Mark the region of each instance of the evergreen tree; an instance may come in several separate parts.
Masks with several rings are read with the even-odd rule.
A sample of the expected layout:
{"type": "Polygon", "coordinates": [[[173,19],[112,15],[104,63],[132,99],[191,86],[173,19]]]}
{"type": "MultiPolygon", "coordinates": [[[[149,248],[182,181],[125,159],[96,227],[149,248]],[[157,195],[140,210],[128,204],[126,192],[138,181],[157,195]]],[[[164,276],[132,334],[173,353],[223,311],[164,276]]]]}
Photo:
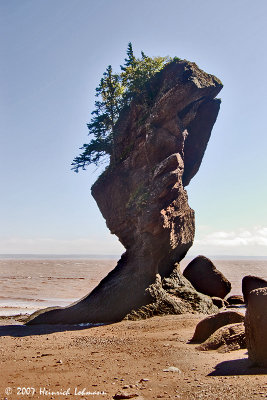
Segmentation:
{"type": "Polygon", "coordinates": [[[118,74],[113,74],[111,65],[109,65],[104,73],[99,85],[96,89],[96,96],[102,100],[96,100],[95,105],[96,109],[92,113],[93,116],[90,123],[86,124],[89,130],[89,135],[94,136],[88,144],[84,144],[80,149],[84,151],[79,156],[74,159],[72,165],[75,172],[78,172],[79,168],[85,169],[85,166],[92,164],[98,165],[105,154],[111,155],[113,149],[114,127],[117,120],[121,108],[122,94],[123,89],[120,83],[120,78],[118,74]]]}
{"type": "Polygon", "coordinates": [[[135,57],[133,52],[132,43],[130,42],[129,41],[128,45],[126,53],[127,53],[128,58],[125,59],[125,66],[121,66],[121,68],[124,72],[127,67],[135,67],[137,63],[137,61],[136,57],[135,57]]]}

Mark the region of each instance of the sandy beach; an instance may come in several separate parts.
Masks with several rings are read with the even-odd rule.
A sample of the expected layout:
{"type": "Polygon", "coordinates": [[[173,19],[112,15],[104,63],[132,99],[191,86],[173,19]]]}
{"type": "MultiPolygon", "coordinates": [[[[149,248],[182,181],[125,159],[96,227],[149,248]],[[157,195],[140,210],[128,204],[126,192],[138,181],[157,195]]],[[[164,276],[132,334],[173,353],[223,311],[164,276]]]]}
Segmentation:
{"type": "MultiPolygon", "coordinates": [[[[90,291],[115,265],[116,260],[1,260],[1,270],[2,316],[0,316],[0,360],[1,366],[0,399],[17,400],[30,398],[37,399],[90,399],[107,400],[112,399],[122,391],[127,398],[140,399],[225,399],[258,399],[267,398],[267,370],[251,367],[245,349],[222,354],[216,351],[198,351],[196,345],[188,343],[198,322],[206,316],[203,315],[177,315],[158,317],[140,321],[123,321],[119,323],[92,327],[75,325],[71,326],[23,326],[23,317],[7,316],[9,311],[15,312],[18,308],[18,299],[23,303],[27,312],[37,306],[36,299],[45,306],[53,302],[58,305],[71,299],[77,299],[90,291]],[[164,372],[170,367],[176,367],[178,371],[164,372]],[[10,308],[3,306],[8,298],[11,303],[10,308]]],[[[233,284],[233,295],[241,291],[241,276],[253,269],[259,276],[266,276],[266,261],[241,261],[225,260],[216,262],[233,284]]],[[[182,269],[188,261],[182,262],[182,269]]]]}
{"type": "Polygon", "coordinates": [[[196,325],[204,316],[198,315],[176,315],[172,316],[157,317],[140,321],[123,321],[119,323],[91,328],[74,326],[47,326],[33,327],[19,326],[16,320],[2,318],[0,330],[1,336],[1,382],[0,387],[1,399],[45,398],[50,399],[111,399],[120,392],[124,392],[126,398],[146,399],[150,400],[159,398],[166,399],[255,399],[267,398],[267,370],[251,367],[245,349],[226,353],[220,353],[216,351],[197,351],[196,345],[187,343],[192,336],[196,325]],[[23,388],[33,388],[35,394],[22,395],[23,388]],[[164,372],[171,367],[179,368],[176,372],[164,372]],[[6,324],[14,324],[11,326],[2,326],[6,324]]]}

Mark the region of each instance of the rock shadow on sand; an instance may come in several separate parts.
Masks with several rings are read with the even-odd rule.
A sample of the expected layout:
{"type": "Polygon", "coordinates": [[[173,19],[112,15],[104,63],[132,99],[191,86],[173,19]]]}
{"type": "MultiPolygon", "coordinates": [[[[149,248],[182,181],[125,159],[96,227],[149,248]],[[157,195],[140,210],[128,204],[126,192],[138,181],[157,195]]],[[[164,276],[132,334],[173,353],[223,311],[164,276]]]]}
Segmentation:
{"type": "Polygon", "coordinates": [[[0,337],[5,336],[18,337],[22,337],[38,335],[46,335],[54,333],[70,331],[74,331],[88,329],[101,326],[102,325],[108,325],[106,324],[91,324],[87,324],[69,325],[37,325],[33,326],[19,325],[4,325],[0,326],[0,337]]]}
{"type": "Polygon", "coordinates": [[[209,376],[226,376],[249,375],[267,375],[267,368],[264,368],[253,365],[251,361],[247,358],[241,358],[243,359],[238,359],[225,361],[217,364],[215,367],[214,371],[207,375],[209,376]]]}

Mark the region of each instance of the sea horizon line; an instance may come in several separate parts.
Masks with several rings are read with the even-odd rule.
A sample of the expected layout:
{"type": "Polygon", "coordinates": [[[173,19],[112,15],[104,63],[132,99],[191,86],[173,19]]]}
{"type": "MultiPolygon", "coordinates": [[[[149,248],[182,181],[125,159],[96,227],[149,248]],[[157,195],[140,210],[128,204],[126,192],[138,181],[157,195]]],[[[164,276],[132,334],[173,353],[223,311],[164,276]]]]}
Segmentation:
{"type": "MultiPolygon", "coordinates": [[[[116,259],[120,260],[121,254],[84,254],[74,253],[70,254],[50,253],[0,253],[0,260],[9,259],[21,259],[25,260],[30,259],[87,259],[95,259],[99,260],[104,259],[108,259],[112,260],[116,259]]],[[[252,256],[234,255],[228,254],[230,255],[221,255],[215,254],[213,255],[206,255],[208,258],[220,260],[267,260],[267,256],[252,256]]],[[[200,254],[195,254],[193,255],[188,255],[183,259],[192,259],[200,254]]]]}

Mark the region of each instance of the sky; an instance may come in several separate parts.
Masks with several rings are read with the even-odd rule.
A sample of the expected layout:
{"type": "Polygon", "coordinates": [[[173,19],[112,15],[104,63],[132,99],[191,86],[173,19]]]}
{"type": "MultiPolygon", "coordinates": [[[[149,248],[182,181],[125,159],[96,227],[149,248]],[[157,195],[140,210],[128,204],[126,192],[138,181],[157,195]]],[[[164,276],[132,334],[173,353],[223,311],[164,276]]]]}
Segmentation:
{"type": "Polygon", "coordinates": [[[136,55],[142,50],[149,56],[175,56],[195,62],[207,72],[216,75],[225,85],[219,96],[222,100],[221,109],[200,169],[188,187],[189,203],[196,213],[196,239],[188,255],[203,255],[267,256],[266,167],[267,141],[265,115],[267,108],[267,54],[266,50],[267,28],[266,20],[267,4],[266,0],[200,0],[111,0],[0,0],[0,119],[1,123],[0,144],[0,183],[1,197],[0,220],[0,254],[102,254],[119,255],[124,250],[117,238],[110,234],[89,190],[101,171],[93,166],[77,174],[71,171],[71,162],[79,153],[79,147],[88,141],[87,126],[94,108],[95,90],[104,71],[110,63],[116,72],[125,59],[128,42],[132,42],[136,55]]]}

